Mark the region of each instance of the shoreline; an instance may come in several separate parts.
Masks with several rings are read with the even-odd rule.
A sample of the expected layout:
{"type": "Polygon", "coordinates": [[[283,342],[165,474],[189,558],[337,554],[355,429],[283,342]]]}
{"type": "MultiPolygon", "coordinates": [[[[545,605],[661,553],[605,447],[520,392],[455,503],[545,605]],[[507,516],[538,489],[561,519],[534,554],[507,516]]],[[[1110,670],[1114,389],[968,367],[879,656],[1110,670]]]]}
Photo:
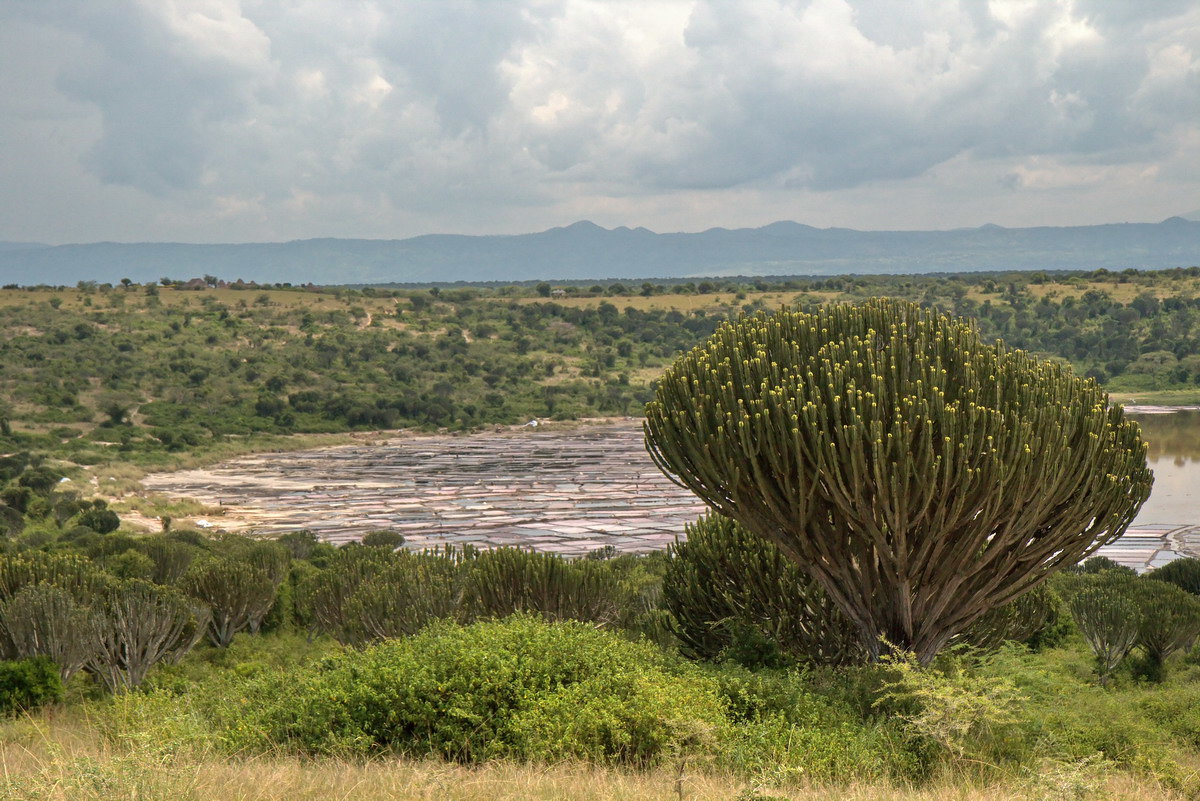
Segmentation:
{"type": "Polygon", "coordinates": [[[1169,405],[1135,404],[1123,404],[1124,411],[1129,414],[1134,415],[1146,415],[1169,414],[1190,411],[1200,411],[1200,405],[1169,405]]]}

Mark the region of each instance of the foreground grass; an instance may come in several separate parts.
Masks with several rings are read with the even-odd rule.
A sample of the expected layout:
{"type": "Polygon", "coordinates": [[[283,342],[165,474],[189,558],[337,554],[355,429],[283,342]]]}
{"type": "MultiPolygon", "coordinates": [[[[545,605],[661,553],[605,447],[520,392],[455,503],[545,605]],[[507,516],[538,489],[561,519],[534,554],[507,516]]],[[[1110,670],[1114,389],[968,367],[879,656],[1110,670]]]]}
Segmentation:
{"type": "Polygon", "coordinates": [[[584,801],[628,801],[682,799],[689,801],[772,801],[787,799],[797,801],[1023,801],[1080,800],[1178,801],[1186,796],[1150,786],[1129,775],[1105,773],[1100,766],[1051,764],[1001,784],[982,786],[965,776],[947,777],[921,789],[879,783],[778,788],[750,786],[738,779],[688,766],[650,771],[617,770],[576,763],[540,767],[504,761],[469,767],[433,760],[384,759],[357,761],[332,758],[310,759],[276,756],[232,759],[205,752],[177,751],[162,742],[109,743],[78,710],[56,710],[0,724],[0,798],[18,801],[108,801],[113,798],[146,801],[296,801],[414,799],[457,801],[556,801],[563,798],[584,801]]]}

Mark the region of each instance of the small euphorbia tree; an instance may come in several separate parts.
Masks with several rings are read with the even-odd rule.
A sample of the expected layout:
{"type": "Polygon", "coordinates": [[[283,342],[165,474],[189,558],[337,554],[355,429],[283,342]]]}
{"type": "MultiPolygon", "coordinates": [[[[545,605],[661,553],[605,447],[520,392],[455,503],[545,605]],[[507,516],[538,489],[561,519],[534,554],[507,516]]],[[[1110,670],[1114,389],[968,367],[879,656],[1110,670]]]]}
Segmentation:
{"type": "Polygon", "coordinates": [[[772,542],[818,581],[857,628],[867,653],[878,654],[883,639],[928,661],[954,636],[988,611],[1029,591],[1057,569],[1074,564],[1123,532],[1149,493],[1152,481],[1138,429],[1092,380],[1078,379],[1064,366],[982,341],[975,325],[900,301],[875,299],[861,304],[826,306],[811,314],[785,310],[729,322],[668,369],[646,411],[647,449],[663,471],[715,509],[772,542]]]}

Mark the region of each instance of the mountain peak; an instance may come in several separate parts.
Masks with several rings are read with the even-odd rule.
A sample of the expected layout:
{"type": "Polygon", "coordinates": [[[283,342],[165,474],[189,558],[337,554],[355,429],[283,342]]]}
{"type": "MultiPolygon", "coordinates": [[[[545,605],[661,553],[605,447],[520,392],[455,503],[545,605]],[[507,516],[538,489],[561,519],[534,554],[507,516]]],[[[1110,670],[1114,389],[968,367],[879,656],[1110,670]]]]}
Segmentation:
{"type": "Polygon", "coordinates": [[[581,220],[567,226],[561,227],[560,230],[577,232],[596,231],[604,231],[607,230],[589,220],[581,220]]]}

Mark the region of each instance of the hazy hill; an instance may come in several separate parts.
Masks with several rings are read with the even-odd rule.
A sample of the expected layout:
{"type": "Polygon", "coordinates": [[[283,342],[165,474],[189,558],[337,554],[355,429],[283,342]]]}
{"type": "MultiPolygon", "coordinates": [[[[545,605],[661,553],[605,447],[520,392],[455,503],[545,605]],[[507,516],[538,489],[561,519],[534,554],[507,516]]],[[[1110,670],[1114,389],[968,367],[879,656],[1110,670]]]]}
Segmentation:
{"type": "Polygon", "coordinates": [[[187,278],[208,274],[227,279],[318,284],[552,279],[661,278],[694,276],[929,272],[1021,269],[1165,268],[1200,264],[1200,222],[1174,216],[1158,224],[1128,223],[1078,227],[1005,228],[994,225],[946,231],[863,231],[836,228],[820,229],[792,222],[779,222],[756,229],[712,229],[697,233],[656,233],[643,228],[605,229],[586,221],[537,233],[506,236],[429,235],[400,240],[317,239],[276,243],[202,245],[171,243],[104,243],[52,246],[29,243],[0,243],[0,284],[73,284],[81,280],[116,282],[125,276],[141,283],[162,277],[187,278]]]}

